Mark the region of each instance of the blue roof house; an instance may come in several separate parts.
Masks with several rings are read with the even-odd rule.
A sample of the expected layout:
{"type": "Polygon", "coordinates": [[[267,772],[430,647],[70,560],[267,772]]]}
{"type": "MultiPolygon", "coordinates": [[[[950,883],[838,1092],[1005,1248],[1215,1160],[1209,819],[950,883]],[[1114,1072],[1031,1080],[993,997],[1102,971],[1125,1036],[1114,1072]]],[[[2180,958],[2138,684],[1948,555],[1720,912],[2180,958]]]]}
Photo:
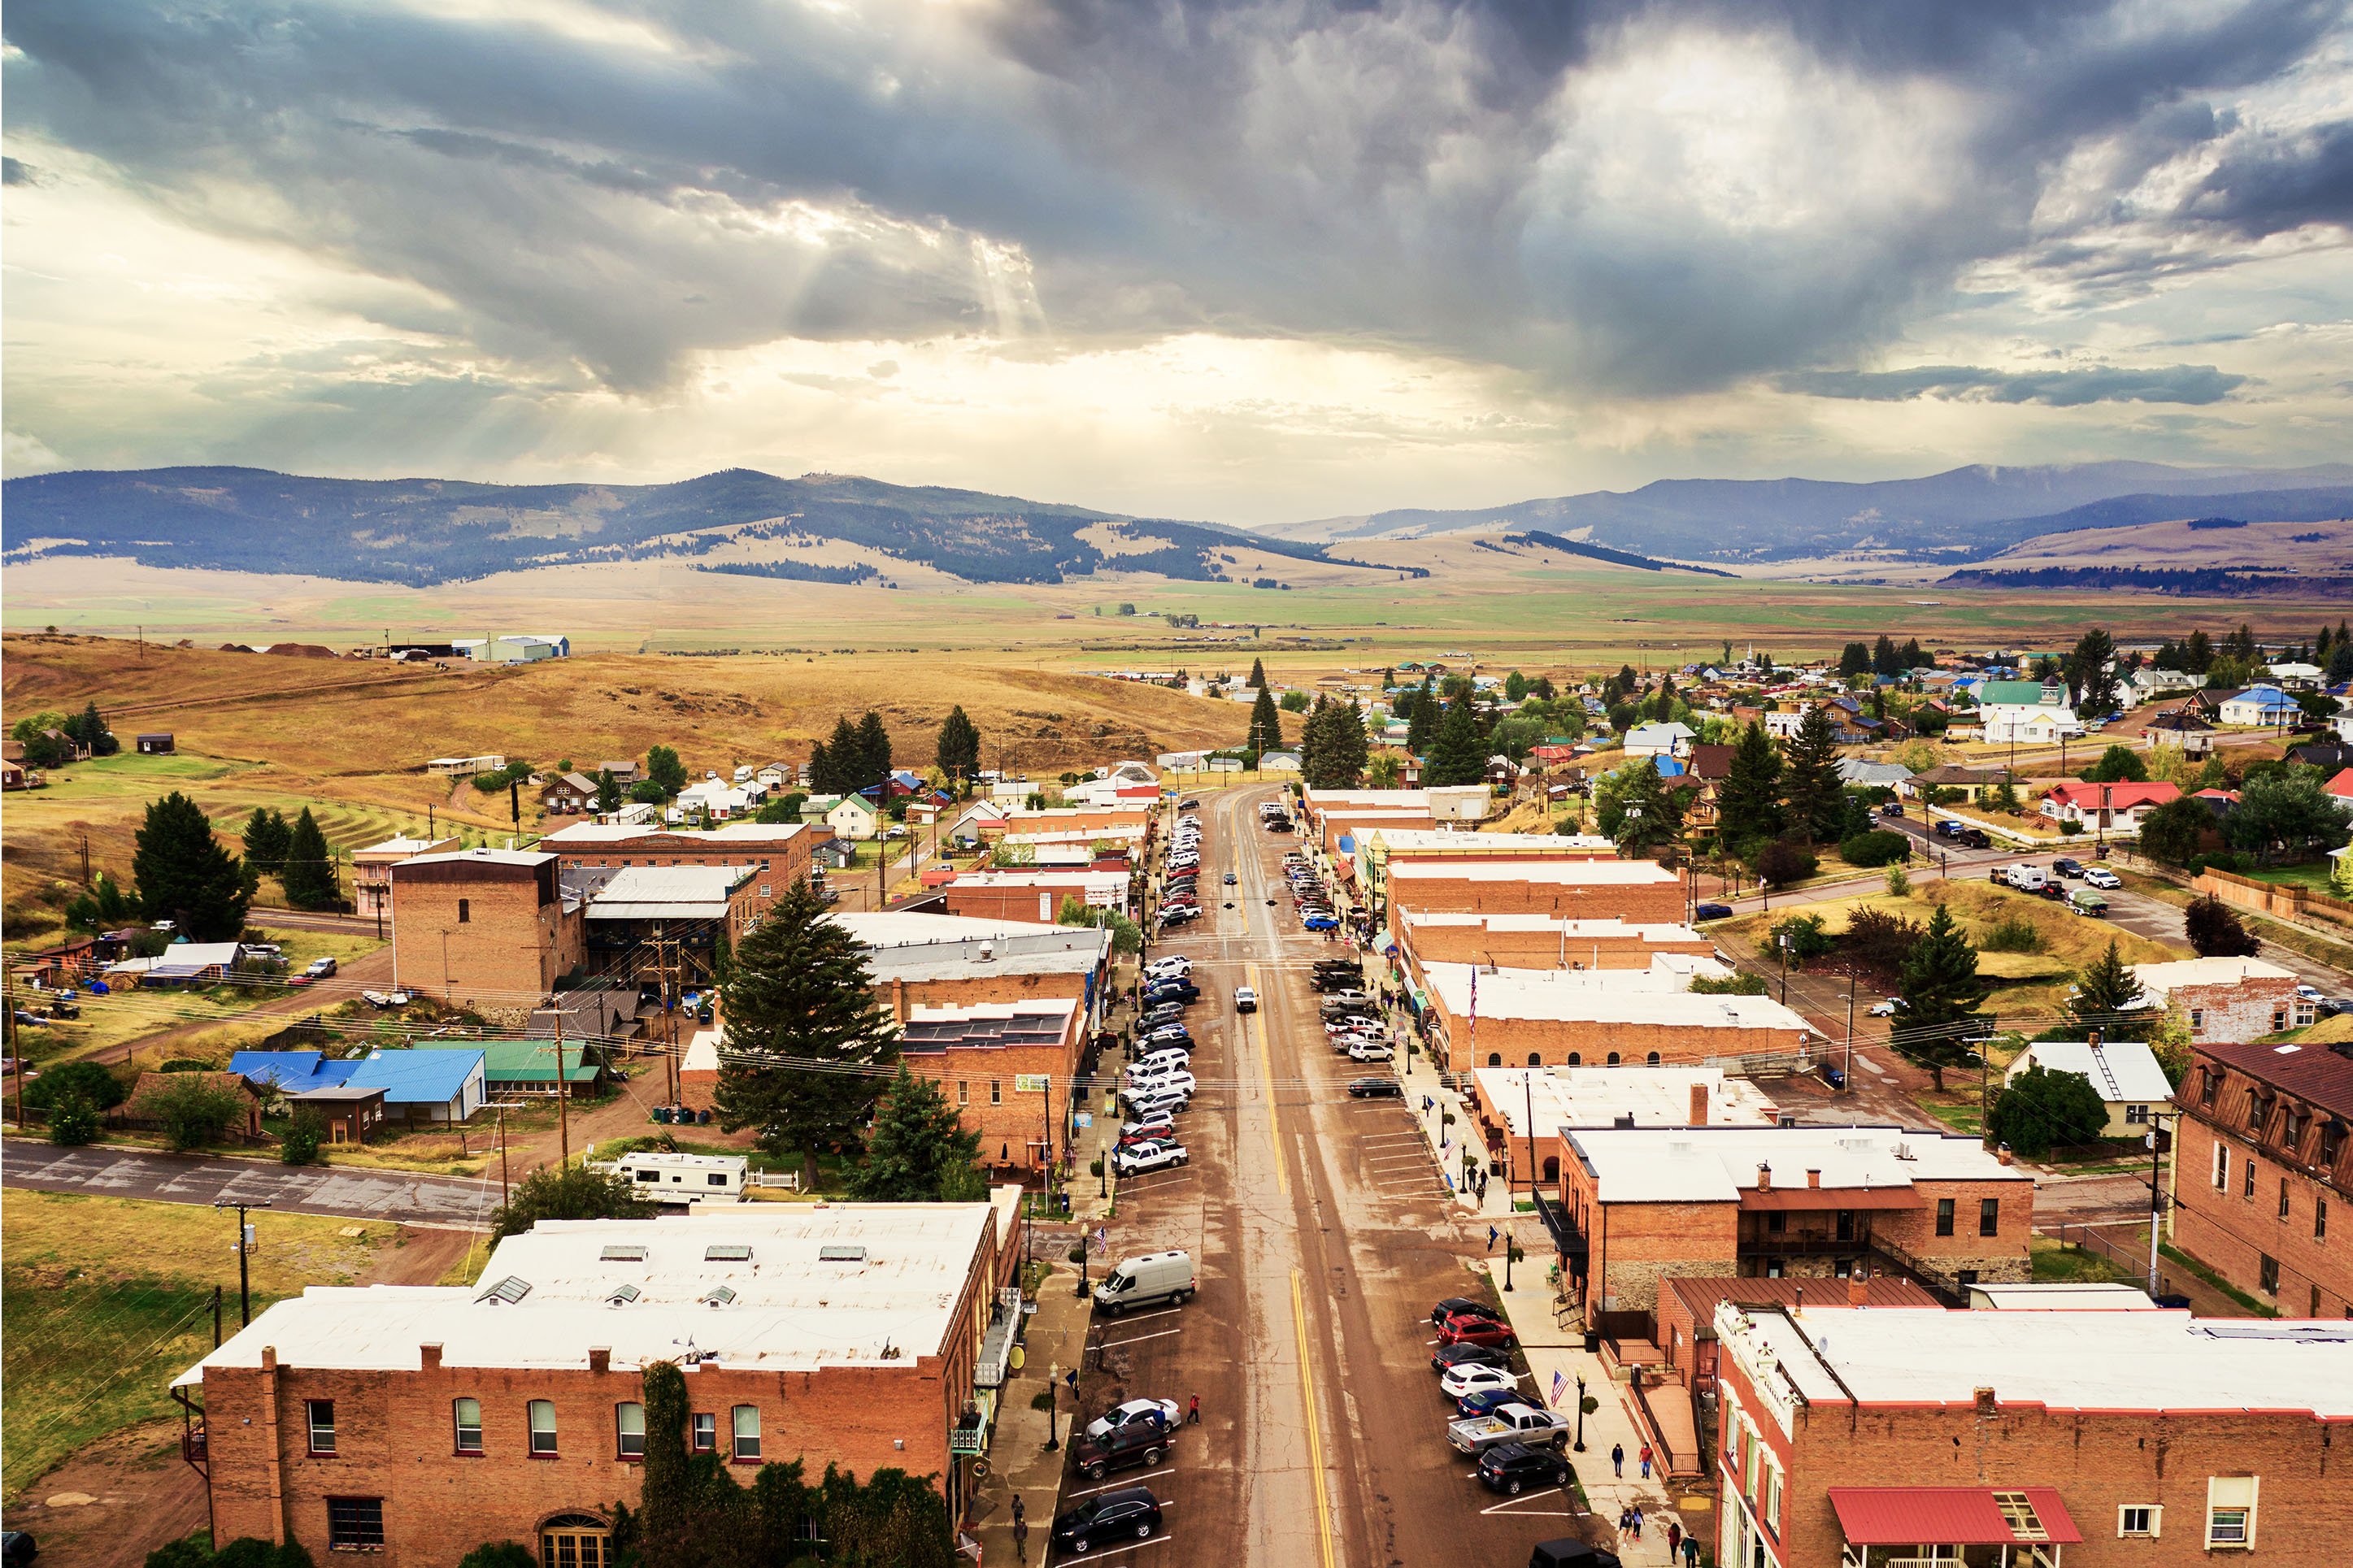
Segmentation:
{"type": "Polygon", "coordinates": [[[228,1068],[259,1087],[286,1095],[343,1085],[358,1062],[331,1059],[319,1050],[261,1051],[248,1050],[233,1052],[228,1068]]]}
{"type": "Polygon", "coordinates": [[[395,1049],[373,1051],[365,1059],[349,1064],[353,1069],[345,1081],[346,1087],[383,1089],[387,1115],[402,1115],[412,1121],[459,1124],[481,1109],[487,1099],[485,1055],[480,1049],[395,1049]]]}

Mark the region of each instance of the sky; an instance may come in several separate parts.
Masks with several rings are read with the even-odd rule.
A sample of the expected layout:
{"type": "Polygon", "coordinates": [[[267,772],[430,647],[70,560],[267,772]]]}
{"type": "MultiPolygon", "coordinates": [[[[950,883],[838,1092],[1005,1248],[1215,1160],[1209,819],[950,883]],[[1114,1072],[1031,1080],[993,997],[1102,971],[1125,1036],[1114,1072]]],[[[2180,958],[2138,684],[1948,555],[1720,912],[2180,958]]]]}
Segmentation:
{"type": "Polygon", "coordinates": [[[849,473],[1249,525],[1406,507],[1466,507],[1688,476],[1861,479],[2107,458],[2270,467],[2342,460],[2353,446],[2353,7],[2339,0],[14,0],[0,26],[5,471],[229,463],[322,474],[643,483],[733,467],[849,473]]]}

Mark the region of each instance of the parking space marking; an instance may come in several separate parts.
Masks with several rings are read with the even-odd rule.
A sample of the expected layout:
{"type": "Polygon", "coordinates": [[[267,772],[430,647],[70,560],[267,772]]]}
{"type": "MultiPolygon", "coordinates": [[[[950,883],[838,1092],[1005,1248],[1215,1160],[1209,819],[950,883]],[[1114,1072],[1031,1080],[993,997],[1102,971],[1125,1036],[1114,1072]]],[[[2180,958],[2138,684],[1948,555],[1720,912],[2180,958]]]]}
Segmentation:
{"type": "MultiPolygon", "coordinates": [[[[1084,1497],[1140,1483],[1156,1477],[1175,1474],[1175,1467],[1170,1465],[1118,1481],[1113,1481],[1086,1489],[1064,1493],[1065,1497],[1084,1497]]],[[[1174,1505],[1163,1503],[1164,1508],[1174,1505]]]]}
{"type": "MultiPolygon", "coordinates": [[[[1574,1509],[1529,1510],[1518,1506],[1550,1497],[1564,1495],[1560,1488],[1553,1488],[1544,1491],[1508,1500],[1481,1510],[1482,1515],[1495,1515],[1508,1512],[1515,1516],[1563,1517],[1569,1518],[1578,1517],[1574,1509]]],[[[1475,1474],[1468,1479],[1475,1480],[1475,1474]]]]}
{"type": "MultiPolygon", "coordinates": [[[[1121,1546],[1098,1548],[1083,1555],[1083,1560],[1079,1555],[1067,1552],[1062,1554],[1065,1561],[1100,1561],[1122,1552],[1166,1543],[1174,1538],[1171,1533],[1163,1532],[1148,1539],[1130,1542],[1121,1546]]],[[[1171,1504],[1163,1501],[1160,1506],[1166,1510],[1171,1504]]]]}
{"type": "Polygon", "coordinates": [[[1177,1328],[1114,1342],[1107,1341],[1100,1342],[1098,1348],[1106,1351],[1164,1337],[1169,1337],[1181,1332],[1177,1328]]]}

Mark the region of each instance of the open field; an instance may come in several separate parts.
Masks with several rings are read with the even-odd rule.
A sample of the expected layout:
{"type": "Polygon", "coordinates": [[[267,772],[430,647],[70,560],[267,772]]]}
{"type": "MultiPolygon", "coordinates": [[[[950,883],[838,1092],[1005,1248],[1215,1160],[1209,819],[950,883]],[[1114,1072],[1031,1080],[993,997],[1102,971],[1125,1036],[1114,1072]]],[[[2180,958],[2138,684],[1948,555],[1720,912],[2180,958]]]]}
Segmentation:
{"type": "MultiPolygon", "coordinates": [[[[128,1424],[171,1413],[165,1384],[210,1347],[212,1288],[225,1285],[224,1328],[234,1332],[238,1319],[234,1218],[184,1205],[12,1190],[0,1205],[0,1239],[5,1239],[5,1396],[6,1452],[1,1485],[8,1498],[84,1443],[128,1424]]],[[[379,1276],[403,1235],[396,1225],[258,1212],[252,1281],[255,1309],[313,1284],[358,1284],[379,1276]]]]}

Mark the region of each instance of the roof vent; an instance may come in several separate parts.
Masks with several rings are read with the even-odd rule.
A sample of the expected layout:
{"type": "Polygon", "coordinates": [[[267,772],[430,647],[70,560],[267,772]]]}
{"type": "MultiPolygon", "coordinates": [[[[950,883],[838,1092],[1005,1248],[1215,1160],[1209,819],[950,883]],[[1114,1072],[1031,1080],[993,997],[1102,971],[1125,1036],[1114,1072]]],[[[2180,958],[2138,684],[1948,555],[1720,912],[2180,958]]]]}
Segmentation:
{"type": "Polygon", "coordinates": [[[752,1249],[748,1244],[714,1244],[706,1247],[705,1258],[706,1262],[749,1262],[752,1258],[752,1249]]]}
{"type": "Polygon", "coordinates": [[[818,1258],[819,1262],[851,1263],[862,1263],[867,1261],[867,1248],[861,1245],[827,1245],[820,1247],[818,1258]]]}
{"type": "Polygon", "coordinates": [[[1893,1146],[1892,1156],[1897,1160],[1909,1161],[1915,1160],[1916,1156],[1908,1143],[1899,1142],[1893,1146]]]}
{"type": "Polygon", "coordinates": [[[638,1300],[640,1293],[637,1286],[626,1283],[617,1287],[606,1297],[606,1304],[615,1307],[625,1306],[638,1300]]]}
{"type": "Polygon", "coordinates": [[[631,1245],[608,1245],[602,1249],[599,1261],[611,1262],[643,1262],[649,1258],[646,1247],[631,1245]]]}
{"type": "Polygon", "coordinates": [[[736,1292],[731,1288],[723,1285],[707,1291],[702,1298],[703,1304],[712,1307],[720,1307],[732,1303],[736,1298],[736,1292]]]}
{"type": "Polygon", "coordinates": [[[512,1304],[520,1301],[532,1289],[530,1283],[518,1276],[509,1275],[477,1296],[476,1304],[496,1303],[501,1304],[512,1304]]]}

